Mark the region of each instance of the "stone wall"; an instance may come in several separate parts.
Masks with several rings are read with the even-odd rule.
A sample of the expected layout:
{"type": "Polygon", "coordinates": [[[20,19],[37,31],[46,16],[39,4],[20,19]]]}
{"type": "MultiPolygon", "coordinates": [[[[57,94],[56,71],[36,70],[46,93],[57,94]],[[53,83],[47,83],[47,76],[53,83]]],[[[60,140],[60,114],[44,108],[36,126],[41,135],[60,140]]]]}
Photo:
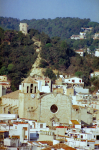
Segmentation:
{"type": "Polygon", "coordinates": [[[61,94],[59,94],[51,93],[51,94],[44,96],[41,100],[41,115],[40,120],[45,122],[49,125],[52,125],[53,120],[55,122],[65,123],[69,123],[69,120],[71,120],[71,98],[65,95],[61,94]]]}

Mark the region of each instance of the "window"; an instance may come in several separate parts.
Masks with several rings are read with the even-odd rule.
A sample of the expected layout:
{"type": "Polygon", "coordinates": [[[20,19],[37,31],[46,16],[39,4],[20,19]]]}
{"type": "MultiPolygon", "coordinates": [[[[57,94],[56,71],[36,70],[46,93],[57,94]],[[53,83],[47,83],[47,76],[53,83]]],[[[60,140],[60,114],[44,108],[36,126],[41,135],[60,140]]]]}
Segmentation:
{"type": "Polygon", "coordinates": [[[30,108],[33,109],[33,107],[30,108]]]}
{"type": "Polygon", "coordinates": [[[35,89],[34,93],[36,93],[36,87],[35,85],[35,89]]]}
{"type": "Polygon", "coordinates": [[[47,82],[46,81],[45,86],[48,86],[47,82]]]}
{"type": "Polygon", "coordinates": [[[17,126],[15,126],[15,129],[17,129],[17,126]]]}
{"type": "Polygon", "coordinates": [[[29,93],[29,86],[27,86],[27,93],[29,93]]]}
{"type": "Polygon", "coordinates": [[[32,89],[30,89],[30,93],[32,93],[32,89]]]}
{"type": "Polygon", "coordinates": [[[93,117],[93,120],[96,120],[96,117],[93,117]]]}
{"type": "Polygon", "coordinates": [[[50,109],[52,113],[56,113],[58,109],[58,108],[54,103],[50,108],[50,109]]]}
{"type": "Polygon", "coordinates": [[[97,135],[96,138],[96,140],[99,140],[99,135],[97,135]]]}
{"type": "Polygon", "coordinates": [[[3,135],[0,135],[0,139],[3,139],[3,135]]]}
{"type": "Polygon", "coordinates": [[[81,135],[81,138],[83,138],[83,135],[81,135]]]}
{"type": "Polygon", "coordinates": [[[72,80],[72,82],[75,82],[75,80],[72,80]]]}
{"type": "Polygon", "coordinates": [[[43,124],[40,124],[40,128],[43,128],[43,124]]]}
{"type": "Polygon", "coordinates": [[[99,145],[95,145],[95,149],[98,149],[99,147],[99,145]]]}

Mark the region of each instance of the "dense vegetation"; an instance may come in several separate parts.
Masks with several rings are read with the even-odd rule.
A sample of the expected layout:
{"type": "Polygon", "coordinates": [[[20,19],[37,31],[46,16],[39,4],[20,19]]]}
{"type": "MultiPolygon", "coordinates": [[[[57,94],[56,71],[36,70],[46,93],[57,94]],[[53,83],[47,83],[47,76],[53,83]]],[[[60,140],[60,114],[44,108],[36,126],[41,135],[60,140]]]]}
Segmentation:
{"type": "Polygon", "coordinates": [[[22,79],[22,78],[26,77],[28,72],[31,68],[32,65],[37,57],[37,55],[35,51],[35,47],[32,40],[29,35],[26,36],[20,32],[14,31],[8,31],[10,30],[4,31],[4,30],[0,28],[0,75],[8,75],[8,78],[11,79],[11,86],[12,90],[14,90],[18,89],[18,87],[22,79]]]}
{"type": "Polygon", "coordinates": [[[67,39],[66,41],[69,45],[71,48],[76,50],[79,49],[83,49],[87,50],[87,48],[89,48],[91,53],[94,53],[95,51],[95,49],[99,48],[99,39],[93,40],[92,38],[88,38],[88,39],[79,40],[75,40],[67,39]]]}
{"type": "Polygon", "coordinates": [[[52,70],[57,69],[62,74],[68,74],[75,75],[82,78],[85,83],[85,87],[86,86],[90,85],[89,74],[93,71],[97,64],[94,66],[94,65],[95,60],[96,62],[99,60],[98,59],[89,55],[86,52],[86,56],[82,58],[83,57],[81,57],[73,51],[70,47],[66,42],[67,41],[60,41],[59,38],[53,38],[49,41],[51,42],[44,45],[42,45],[42,49],[40,54],[42,59],[41,60],[40,67],[47,68],[51,68],[52,70]],[[93,69],[93,65],[94,67],[93,69]]]}
{"type": "Polygon", "coordinates": [[[11,86],[12,90],[14,90],[18,89],[18,87],[22,79],[28,75],[33,63],[34,63],[37,57],[37,54],[35,50],[36,48],[32,39],[33,36],[37,40],[41,41],[41,46],[42,48],[40,53],[41,59],[42,57],[39,67],[44,68],[46,68],[44,75],[49,77],[53,80],[57,79],[56,78],[56,77],[52,70],[55,69],[59,70],[59,73],[68,74],[72,74],[82,78],[85,83],[85,86],[90,86],[92,82],[92,84],[95,86],[89,89],[93,91],[97,89],[98,87],[96,83],[98,83],[98,79],[96,79],[90,80],[90,73],[97,69],[99,69],[99,58],[97,58],[92,55],[87,54],[87,52],[85,53],[85,57],[81,58],[78,54],[77,55],[73,49],[85,48],[89,47],[92,52],[97,48],[99,47],[99,40],[93,40],[91,35],[99,31],[99,24],[94,22],[90,22],[90,19],[68,18],[58,18],[51,20],[52,19],[30,20],[25,20],[21,21],[24,22],[28,23],[29,27],[30,28],[35,28],[40,30],[30,29],[29,28],[28,33],[26,36],[17,30],[20,22],[20,20],[11,18],[6,18],[0,17],[0,24],[3,28],[4,29],[0,28],[0,75],[4,75],[4,74],[8,75],[9,79],[11,79],[11,86]],[[92,26],[93,28],[92,32],[88,35],[88,39],[80,40],[76,40],[66,39],[69,37],[73,34],[77,34],[81,31],[81,27],[89,27],[92,26]],[[49,31],[49,27],[50,25],[51,29],[49,31]],[[45,33],[49,33],[49,36],[46,34],[45,33]],[[11,30],[6,30],[6,29],[10,29],[11,30]],[[64,39],[66,40],[61,40],[64,39]]]}
{"type": "Polygon", "coordinates": [[[17,30],[18,32],[19,28],[19,23],[22,22],[27,23],[29,25],[28,29],[33,29],[31,28],[38,30],[39,32],[43,32],[48,35],[49,35],[50,38],[57,36],[61,38],[63,40],[67,39],[68,37],[69,39],[72,34],[79,34],[80,30],[81,32],[81,27],[93,27],[92,34],[98,32],[99,32],[99,23],[95,22],[91,22],[91,20],[89,19],[72,18],[68,17],[66,18],[64,17],[65,18],[58,17],[54,19],[40,19],[36,20],[36,19],[27,20],[25,19],[20,21],[19,19],[9,18],[0,17],[0,27],[1,27],[5,30],[17,30]]]}

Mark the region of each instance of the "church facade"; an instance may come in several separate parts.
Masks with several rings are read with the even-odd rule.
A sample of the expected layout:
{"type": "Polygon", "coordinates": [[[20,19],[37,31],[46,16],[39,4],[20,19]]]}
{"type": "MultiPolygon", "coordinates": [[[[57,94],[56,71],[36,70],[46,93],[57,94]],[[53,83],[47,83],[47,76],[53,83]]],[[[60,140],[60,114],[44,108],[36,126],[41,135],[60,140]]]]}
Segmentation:
{"type": "MultiPolygon", "coordinates": [[[[52,93],[54,92],[49,93],[45,93],[45,94],[38,91],[38,84],[32,77],[28,77],[21,83],[21,87],[19,91],[13,92],[2,97],[2,102],[0,106],[0,113],[5,113],[18,114],[20,118],[23,118],[36,120],[42,122],[46,122],[48,126],[49,125],[52,126],[53,124],[53,122],[65,123],[69,123],[70,120],[74,119],[79,119],[80,122],[81,120],[81,118],[79,117],[77,118],[76,113],[77,111],[73,109],[72,104],[72,97],[59,93],[52,93]],[[73,114],[75,111],[75,117],[73,114]]],[[[80,117],[80,114],[79,115],[80,117]]]]}
{"type": "Polygon", "coordinates": [[[40,121],[46,122],[48,125],[52,125],[53,122],[60,122],[64,123],[69,122],[69,121],[71,117],[71,99],[70,97],[59,93],[60,94],[52,93],[53,92],[49,93],[43,94],[38,91],[38,84],[33,78],[29,77],[28,76],[21,84],[21,90],[11,93],[2,97],[1,111],[0,113],[14,113],[18,114],[20,118],[26,118],[35,120],[40,121]]]}

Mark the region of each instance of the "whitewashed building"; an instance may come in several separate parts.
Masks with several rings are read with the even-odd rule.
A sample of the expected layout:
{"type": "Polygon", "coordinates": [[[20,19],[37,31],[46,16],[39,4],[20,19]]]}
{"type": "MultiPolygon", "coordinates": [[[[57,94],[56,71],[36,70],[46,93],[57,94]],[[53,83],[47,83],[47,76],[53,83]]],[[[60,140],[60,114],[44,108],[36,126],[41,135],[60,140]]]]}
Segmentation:
{"type": "Polygon", "coordinates": [[[96,49],[95,54],[96,57],[99,57],[99,49],[96,49]]]}
{"type": "Polygon", "coordinates": [[[82,57],[84,56],[84,51],[81,49],[74,51],[77,53],[82,57]]]}

